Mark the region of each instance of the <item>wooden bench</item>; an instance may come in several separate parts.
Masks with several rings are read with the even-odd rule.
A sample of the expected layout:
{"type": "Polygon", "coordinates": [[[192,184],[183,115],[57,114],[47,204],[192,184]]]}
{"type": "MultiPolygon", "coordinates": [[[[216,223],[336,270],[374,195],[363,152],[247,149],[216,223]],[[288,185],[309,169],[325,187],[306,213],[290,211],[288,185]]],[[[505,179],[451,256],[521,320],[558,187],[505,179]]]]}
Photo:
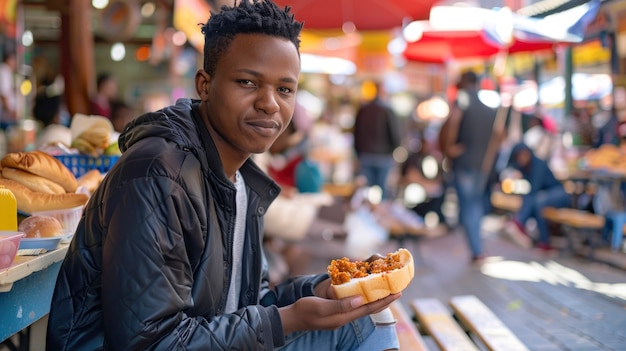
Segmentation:
{"type": "Polygon", "coordinates": [[[569,208],[556,208],[548,207],[543,210],[542,214],[546,220],[576,228],[584,229],[585,228],[599,230],[603,228],[605,223],[605,217],[591,213],[587,211],[569,208]]]}
{"type": "Polygon", "coordinates": [[[500,319],[479,299],[472,295],[454,296],[449,302],[455,314],[461,323],[472,333],[479,337],[488,350],[493,351],[530,351],[500,319]]]}
{"type": "Polygon", "coordinates": [[[394,301],[390,306],[392,312],[397,321],[396,326],[400,347],[400,351],[430,351],[418,331],[416,326],[401,303],[398,301],[394,301]]]}
{"type": "Polygon", "coordinates": [[[430,335],[441,350],[464,350],[468,351],[479,350],[475,344],[456,321],[453,317],[448,307],[435,298],[423,298],[411,301],[411,307],[416,317],[417,321],[426,334],[430,335]]]}
{"type": "Polygon", "coordinates": [[[570,252],[574,252],[576,244],[575,241],[581,234],[583,240],[587,241],[590,248],[588,255],[590,258],[593,257],[593,251],[595,242],[594,237],[600,234],[605,225],[605,217],[600,215],[594,214],[587,211],[570,208],[559,208],[547,207],[541,213],[547,221],[561,225],[564,229],[564,233],[567,237],[568,247],[570,252]]]}
{"type": "Polygon", "coordinates": [[[422,298],[411,300],[411,305],[418,323],[424,334],[432,337],[441,351],[474,351],[479,350],[502,351],[528,351],[528,349],[514,334],[483,302],[473,295],[463,295],[452,297],[449,302],[449,306],[445,305],[436,298],[422,298]]]}
{"type": "Polygon", "coordinates": [[[493,208],[507,213],[514,213],[518,211],[522,204],[522,199],[521,195],[511,194],[506,194],[500,191],[495,191],[491,194],[490,201],[493,208]]]}

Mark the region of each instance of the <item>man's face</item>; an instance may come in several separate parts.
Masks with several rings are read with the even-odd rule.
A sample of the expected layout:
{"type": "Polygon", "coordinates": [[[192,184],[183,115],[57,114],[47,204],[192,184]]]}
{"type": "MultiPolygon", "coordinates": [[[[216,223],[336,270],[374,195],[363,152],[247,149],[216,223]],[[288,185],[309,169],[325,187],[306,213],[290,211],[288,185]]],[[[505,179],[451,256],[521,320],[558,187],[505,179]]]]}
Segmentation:
{"type": "Polygon", "coordinates": [[[202,113],[207,115],[211,132],[219,149],[225,148],[246,158],[252,153],[261,153],[267,150],[289,123],[295,108],[295,100],[300,70],[300,62],[298,52],[294,44],[286,39],[256,34],[239,34],[234,39],[229,48],[217,63],[214,74],[210,76],[203,70],[196,75],[196,88],[203,102],[202,113]]]}

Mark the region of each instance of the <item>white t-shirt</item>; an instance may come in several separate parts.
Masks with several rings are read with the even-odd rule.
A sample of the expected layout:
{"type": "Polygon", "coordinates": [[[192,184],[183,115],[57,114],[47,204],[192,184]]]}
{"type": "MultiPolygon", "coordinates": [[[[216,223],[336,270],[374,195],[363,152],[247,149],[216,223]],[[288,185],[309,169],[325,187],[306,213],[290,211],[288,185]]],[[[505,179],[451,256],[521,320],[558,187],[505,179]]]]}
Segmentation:
{"type": "Polygon", "coordinates": [[[247,207],[247,196],[244,179],[238,171],[235,176],[236,200],[236,219],[234,228],[234,232],[232,252],[232,260],[231,283],[229,287],[225,310],[225,313],[231,313],[237,310],[239,298],[241,290],[241,276],[243,256],[243,249],[245,238],[247,207]]]}

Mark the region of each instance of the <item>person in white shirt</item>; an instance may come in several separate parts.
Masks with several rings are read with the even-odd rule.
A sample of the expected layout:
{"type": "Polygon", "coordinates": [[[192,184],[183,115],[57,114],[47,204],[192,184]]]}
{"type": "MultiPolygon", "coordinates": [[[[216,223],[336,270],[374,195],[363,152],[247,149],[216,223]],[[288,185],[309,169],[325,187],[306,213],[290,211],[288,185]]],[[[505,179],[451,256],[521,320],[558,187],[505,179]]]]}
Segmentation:
{"type": "Polygon", "coordinates": [[[3,54],[2,64],[0,62],[0,103],[2,108],[0,112],[0,129],[5,129],[12,125],[16,124],[18,120],[17,107],[17,96],[15,80],[15,74],[17,70],[17,58],[14,52],[8,51],[3,54]]]}

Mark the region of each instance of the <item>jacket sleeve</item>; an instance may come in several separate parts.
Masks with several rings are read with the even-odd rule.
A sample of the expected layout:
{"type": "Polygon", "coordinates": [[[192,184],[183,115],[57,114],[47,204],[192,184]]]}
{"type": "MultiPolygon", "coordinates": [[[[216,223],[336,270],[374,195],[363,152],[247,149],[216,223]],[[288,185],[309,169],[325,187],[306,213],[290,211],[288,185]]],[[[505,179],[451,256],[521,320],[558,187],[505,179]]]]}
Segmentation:
{"type": "Polygon", "coordinates": [[[106,239],[103,244],[102,303],[105,334],[105,349],[122,350],[270,350],[284,342],[277,306],[249,306],[231,314],[220,315],[210,319],[199,316],[189,317],[185,312],[194,302],[192,298],[193,275],[187,252],[187,246],[191,242],[199,243],[198,238],[190,238],[189,235],[201,235],[195,209],[180,185],[166,177],[139,178],[120,188],[115,199],[106,239]]]}
{"type": "Polygon", "coordinates": [[[268,279],[265,279],[266,270],[264,268],[264,278],[262,283],[261,298],[261,304],[264,306],[276,305],[278,307],[286,306],[291,304],[303,297],[314,295],[314,289],[317,284],[329,278],[328,274],[320,274],[299,276],[290,278],[287,280],[278,284],[272,289],[269,288],[269,283],[268,279]]]}

